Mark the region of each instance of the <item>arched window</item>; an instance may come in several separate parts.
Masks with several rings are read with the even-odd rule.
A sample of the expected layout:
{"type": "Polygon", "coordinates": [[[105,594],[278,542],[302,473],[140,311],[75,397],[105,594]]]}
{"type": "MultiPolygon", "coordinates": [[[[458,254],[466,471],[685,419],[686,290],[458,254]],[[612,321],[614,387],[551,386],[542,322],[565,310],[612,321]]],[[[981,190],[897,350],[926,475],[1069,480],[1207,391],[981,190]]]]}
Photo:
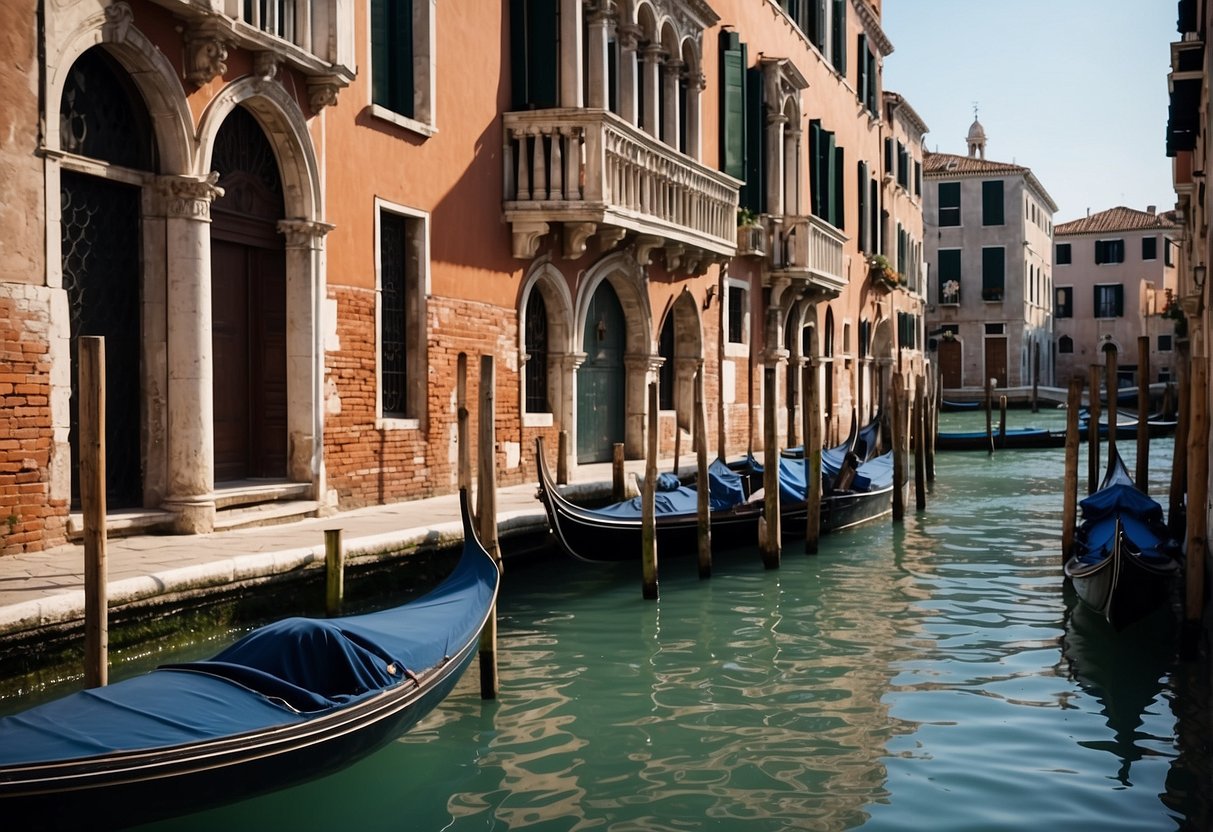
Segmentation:
{"type": "Polygon", "coordinates": [[[548,336],[546,304],[540,291],[533,289],[528,298],[525,314],[525,349],[528,357],[525,365],[526,383],[526,412],[531,413],[551,412],[548,396],[548,336]]]}
{"type": "Polygon", "coordinates": [[[672,312],[665,317],[659,340],[659,354],[664,360],[659,369],[659,409],[666,410],[675,410],[675,352],[674,317],[672,312]]]}
{"type": "Polygon", "coordinates": [[[1067,335],[1062,335],[1058,341],[1058,354],[1073,354],[1073,341],[1071,337],[1067,335]]]}

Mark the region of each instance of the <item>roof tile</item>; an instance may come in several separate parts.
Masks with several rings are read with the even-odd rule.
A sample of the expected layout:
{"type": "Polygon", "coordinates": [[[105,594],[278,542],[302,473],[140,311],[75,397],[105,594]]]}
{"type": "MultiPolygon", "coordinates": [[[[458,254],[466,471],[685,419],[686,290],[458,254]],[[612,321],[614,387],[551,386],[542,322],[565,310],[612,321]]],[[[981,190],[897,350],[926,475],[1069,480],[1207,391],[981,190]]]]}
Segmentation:
{"type": "Polygon", "coordinates": [[[1133,209],[1123,206],[1118,206],[1085,217],[1057,224],[1054,228],[1055,236],[1156,229],[1165,229],[1175,227],[1173,212],[1153,213],[1133,209]]]}

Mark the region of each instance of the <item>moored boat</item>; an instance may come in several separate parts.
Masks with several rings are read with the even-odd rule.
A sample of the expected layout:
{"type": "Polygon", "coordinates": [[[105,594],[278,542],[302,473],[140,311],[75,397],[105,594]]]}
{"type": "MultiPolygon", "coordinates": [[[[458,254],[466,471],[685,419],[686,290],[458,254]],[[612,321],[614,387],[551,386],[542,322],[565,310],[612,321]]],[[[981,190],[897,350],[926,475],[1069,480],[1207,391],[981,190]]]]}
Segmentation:
{"type": "Polygon", "coordinates": [[[461,494],[464,534],[464,550],[452,573],[434,590],[403,605],[378,612],[328,619],[291,618],[254,630],[209,660],[171,665],[108,686],[81,691],[0,719],[0,808],[9,818],[24,818],[42,828],[119,828],[196,811],[302,782],[341,769],[407,731],[445,698],[476,654],[479,637],[495,602],[500,570],[475,536],[465,496],[461,494]]]}
{"type": "Polygon", "coordinates": [[[1179,570],[1179,546],[1167,533],[1160,504],[1136,487],[1114,446],[1109,449],[1108,467],[1100,488],[1080,502],[1083,520],[1064,565],[1065,576],[1071,581],[1081,601],[1104,616],[1113,627],[1119,629],[1129,625],[1166,603],[1179,570]]]}

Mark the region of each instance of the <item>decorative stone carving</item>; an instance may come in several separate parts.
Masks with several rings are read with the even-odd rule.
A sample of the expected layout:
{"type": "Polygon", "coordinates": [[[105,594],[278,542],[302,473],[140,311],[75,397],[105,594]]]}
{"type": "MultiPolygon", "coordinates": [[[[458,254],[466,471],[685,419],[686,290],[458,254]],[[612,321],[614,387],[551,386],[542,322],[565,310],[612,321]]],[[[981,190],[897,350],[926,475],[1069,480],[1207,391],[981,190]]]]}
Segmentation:
{"type": "Polygon", "coordinates": [[[548,233],[550,226],[547,222],[531,221],[514,221],[512,225],[512,252],[514,257],[520,259],[529,259],[534,257],[537,252],[542,237],[548,233]]]}
{"type": "Polygon", "coordinates": [[[279,67],[284,63],[282,57],[273,51],[260,51],[255,54],[254,63],[254,73],[262,83],[272,82],[277,76],[279,67]]]}
{"type": "Polygon", "coordinates": [[[184,33],[186,52],[186,78],[195,85],[200,86],[228,72],[226,63],[229,45],[219,29],[205,23],[188,27],[184,33]]]}
{"type": "Polygon", "coordinates": [[[664,251],[667,268],[672,272],[678,271],[683,255],[686,249],[682,244],[676,243],[670,243],[665,246],[664,251]]]}
{"type": "Polygon", "coordinates": [[[306,248],[316,246],[335,226],[324,222],[301,219],[282,219],[277,224],[277,229],[286,239],[286,247],[291,248],[306,248]]]}
{"type": "Polygon", "coordinates": [[[620,226],[604,226],[599,229],[597,236],[597,244],[600,253],[605,253],[611,249],[621,240],[625,237],[627,232],[625,227],[620,226]]]}
{"type": "Polygon", "coordinates": [[[117,2],[104,9],[105,22],[102,28],[102,41],[109,43],[120,43],[125,42],[130,28],[133,24],[133,13],[129,5],[125,2],[117,2]]]}
{"type": "Polygon", "coordinates": [[[563,224],[564,258],[570,260],[578,258],[585,253],[589,237],[593,235],[597,227],[595,222],[567,222],[563,224]]]}
{"type": "Polygon", "coordinates": [[[223,196],[225,190],[216,185],[220,175],[217,171],[213,171],[203,177],[179,176],[163,176],[158,181],[165,213],[169,217],[193,219],[209,221],[211,204],[216,199],[223,196]]]}
{"type": "Polygon", "coordinates": [[[338,93],[346,85],[334,76],[323,76],[315,78],[309,78],[307,84],[308,88],[309,104],[314,113],[318,113],[326,107],[336,104],[338,93]]]}
{"type": "Polygon", "coordinates": [[[665,241],[661,237],[650,235],[638,235],[635,241],[635,258],[638,265],[648,265],[651,261],[651,255],[653,250],[661,245],[665,241]]]}

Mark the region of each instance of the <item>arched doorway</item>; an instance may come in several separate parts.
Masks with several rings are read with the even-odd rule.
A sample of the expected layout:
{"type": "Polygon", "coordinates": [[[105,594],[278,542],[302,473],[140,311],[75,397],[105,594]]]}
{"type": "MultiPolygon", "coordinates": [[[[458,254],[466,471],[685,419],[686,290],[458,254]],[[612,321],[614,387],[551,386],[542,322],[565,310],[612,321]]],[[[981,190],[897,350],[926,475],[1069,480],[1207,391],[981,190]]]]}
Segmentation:
{"type": "Polygon", "coordinates": [[[599,284],[590,301],[585,319],[582,344],[586,359],[577,372],[577,455],[579,463],[606,461],[613,457],[613,444],[624,441],[624,355],[626,344],[626,321],[618,296],[608,280],[599,284]]]}
{"type": "MultiPolygon", "coordinates": [[[[78,337],[99,336],[105,337],[106,413],[106,500],[110,509],[142,506],[143,490],[141,443],[143,404],[141,346],[141,187],[115,179],[64,170],[60,175],[62,281],[69,309],[71,391],[69,441],[72,460],[79,459],[78,384],[78,337]]],[[[82,53],[70,70],[61,96],[60,143],[70,153],[107,162],[110,170],[153,172],[157,169],[157,155],[146,107],[123,68],[100,46],[82,53]]],[[[78,465],[70,465],[72,503],[79,501],[78,465]]]]}
{"type": "Polygon", "coordinates": [[[220,173],[218,184],[225,192],[212,206],[212,337],[214,361],[214,449],[216,482],[258,478],[285,478],[287,469],[286,277],[284,240],[276,225],[284,216],[283,190],[276,158],[261,126],[249,111],[239,105],[228,114],[216,136],[211,167],[220,173]]]}

